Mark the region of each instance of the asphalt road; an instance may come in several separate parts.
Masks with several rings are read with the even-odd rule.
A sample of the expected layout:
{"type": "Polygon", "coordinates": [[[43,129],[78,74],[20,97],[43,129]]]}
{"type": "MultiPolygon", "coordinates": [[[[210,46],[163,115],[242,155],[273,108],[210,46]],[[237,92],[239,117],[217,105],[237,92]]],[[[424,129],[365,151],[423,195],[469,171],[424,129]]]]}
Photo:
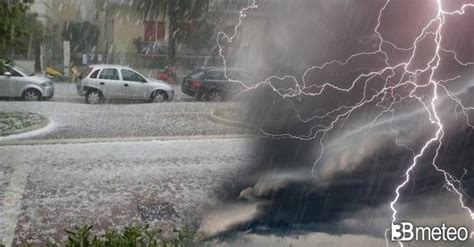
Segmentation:
{"type": "Polygon", "coordinates": [[[64,229],[79,224],[93,224],[97,230],[121,227],[135,223],[152,223],[166,229],[167,225],[183,224],[198,225],[204,209],[214,204],[213,190],[219,186],[221,182],[237,176],[236,169],[252,158],[249,154],[250,139],[202,139],[200,140],[180,140],[137,142],[7,146],[0,147],[0,178],[3,183],[0,188],[0,238],[7,244],[11,242],[14,235],[16,243],[26,240],[34,241],[47,240],[60,241],[64,229]]]}
{"type": "MultiPolygon", "coordinates": [[[[185,99],[167,103],[109,103],[97,105],[87,105],[68,89],[74,84],[60,84],[57,98],[46,102],[0,101],[0,111],[25,111],[43,114],[51,120],[51,124],[42,130],[10,137],[0,137],[0,240],[7,244],[25,241],[63,241],[63,229],[77,225],[92,224],[99,232],[105,229],[119,228],[136,223],[147,223],[165,229],[184,224],[200,227],[203,219],[214,213],[208,209],[217,208],[219,204],[214,193],[224,182],[231,184],[234,178],[240,177],[239,168],[256,158],[252,156],[252,139],[229,138],[235,134],[244,134],[244,130],[215,123],[208,119],[208,114],[214,109],[234,106],[239,103],[182,102],[185,99]],[[22,140],[44,144],[27,145],[22,140]],[[168,139],[145,141],[151,137],[158,137],[150,139],[168,139]]],[[[316,242],[321,246],[384,246],[385,240],[365,235],[330,235],[322,233],[311,233],[299,239],[247,234],[230,243],[214,243],[223,246],[310,246],[316,242]]],[[[447,220],[468,225],[470,221],[456,203],[458,198],[450,197],[450,203],[443,202],[441,211],[411,215],[410,220],[421,217],[421,221],[430,223],[434,220],[447,220]]],[[[349,219],[356,230],[362,225],[379,230],[388,225],[390,212],[387,204],[379,208],[371,208],[361,212],[349,219]]],[[[435,197],[433,200],[401,206],[402,209],[419,208],[434,210],[439,200],[435,197]]],[[[230,211],[210,223],[219,225],[221,220],[231,219],[243,211],[230,211]]],[[[429,243],[420,246],[436,246],[429,243]]],[[[253,213],[251,208],[246,214],[253,213]]]]}
{"type": "Polygon", "coordinates": [[[28,133],[0,138],[0,240],[8,245],[13,242],[50,240],[59,241],[64,229],[75,225],[92,224],[99,230],[114,228],[141,222],[155,224],[165,229],[181,224],[198,226],[204,210],[214,203],[213,190],[226,180],[239,176],[235,174],[237,168],[251,159],[248,154],[248,139],[234,139],[232,134],[245,133],[240,129],[215,123],[207,118],[213,109],[232,106],[237,103],[176,102],[162,103],[146,103],[126,102],[86,105],[77,96],[70,94],[73,84],[59,84],[56,100],[42,102],[0,101],[0,111],[22,111],[38,113],[48,117],[51,122],[47,127],[28,133]],[[166,141],[140,141],[150,137],[168,137],[166,141]],[[44,144],[26,145],[20,141],[37,141],[44,144]],[[58,140],[64,140],[59,144],[51,144],[58,140]]]}
{"type": "MultiPolygon", "coordinates": [[[[10,101],[0,101],[0,111],[24,111],[42,114],[51,120],[50,125],[43,130],[31,134],[21,135],[21,139],[65,139],[88,138],[126,138],[137,137],[191,135],[218,135],[243,133],[243,130],[209,121],[209,114],[213,109],[227,107],[234,103],[183,102],[161,103],[126,104],[108,104],[94,105],[60,102],[32,102],[10,101]]],[[[0,138],[0,142],[9,140],[13,137],[0,138]]]]}
{"type": "Polygon", "coordinates": [[[208,118],[210,112],[217,108],[229,107],[238,103],[221,103],[193,102],[191,98],[181,93],[178,85],[174,85],[176,94],[174,102],[158,103],[150,103],[125,101],[104,103],[99,105],[88,105],[84,103],[83,97],[77,96],[74,83],[55,83],[56,92],[53,99],[43,102],[25,102],[17,100],[0,100],[0,111],[24,111],[42,114],[52,121],[46,129],[29,134],[5,138],[0,137],[0,143],[14,139],[44,139],[110,138],[132,138],[137,137],[207,135],[240,134],[243,130],[212,122],[208,118]]]}
{"type": "MultiPolygon", "coordinates": [[[[93,224],[96,234],[108,229],[115,229],[134,224],[147,224],[169,231],[176,225],[189,225],[197,227],[221,205],[215,193],[223,183],[228,184],[241,177],[240,168],[257,157],[252,154],[253,141],[249,139],[213,139],[71,144],[0,146],[0,239],[7,244],[11,243],[18,244],[27,240],[33,244],[43,241],[64,242],[63,229],[68,229],[76,225],[93,224]]],[[[302,233],[300,237],[268,235],[243,234],[226,242],[213,242],[210,246],[312,246],[316,243],[320,246],[385,246],[385,239],[362,234],[341,234],[333,235],[315,232],[302,233]]],[[[448,196],[442,202],[436,197],[431,200],[416,201],[409,205],[400,205],[402,212],[418,207],[430,212],[410,216],[411,221],[417,218],[426,225],[445,221],[468,225],[470,220],[459,206],[456,197],[446,191],[448,196]]],[[[369,226],[378,230],[386,228],[391,214],[387,204],[377,208],[368,208],[349,217],[345,222],[357,229],[369,226]]],[[[253,213],[249,208],[246,213],[239,210],[225,212],[209,223],[219,226],[221,221],[231,220],[240,214],[253,213]]],[[[415,246],[446,246],[445,243],[422,242],[415,246]]],[[[466,246],[465,243],[456,242],[449,246],[466,246]]]]}

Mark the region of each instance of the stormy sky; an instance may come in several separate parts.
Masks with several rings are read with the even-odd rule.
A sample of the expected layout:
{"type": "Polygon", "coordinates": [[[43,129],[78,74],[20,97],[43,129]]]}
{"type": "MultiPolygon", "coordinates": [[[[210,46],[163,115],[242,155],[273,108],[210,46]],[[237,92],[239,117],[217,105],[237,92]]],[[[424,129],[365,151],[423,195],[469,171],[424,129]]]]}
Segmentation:
{"type": "MultiPolygon", "coordinates": [[[[436,109],[443,127],[443,139],[427,146],[411,175],[411,181],[403,188],[399,203],[401,208],[405,207],[401,218],[416,220],[416,215],[424,210],[416,206],[431,201],[438,201],[441,209],[445,204],[454,205],[455,196],[449,192],[443,174],[435,170],[432,164],[437,153],[436,164],[461,181],[455,185],[463,194],[465,204],[472,205],[472,167],[474,138],[472,129],[468,126],[473,116],[471,111],[462,111],[461,106],[472,107],[472,67],[459,65],[459,61],[472,61],[474,48],[471,26],[474,10],[469,11],[464,15],[448,15],[439,34],[443,36],[438,67],[433,60],[437,42],[436,1],[414,0],[391,1],[379,15],[386,2],[382,0],[346,1],[299,0],[289,3],[269,1],[260,4],[267,17],[262,52],[251,72],[262,78],[274,77],[255,90],[255,97],[249,104],[249,116],[262,135],[255,149],[256,160],[249,164],[243,172],[247,175],[229,185],[223,186],[222,199],[230,204],[250,206],[255,209],[228,229],[278,234],[290,234],[304,229],[332,234],[362,233],[381,238],[391,222],[389,204],[395,196],[395,190],[402,181],[414,158],[437,133],[439,127],[433,121],[433,112],[425,108],[432,103],[434,87],[429,78],[438,82],[436,109]],[[376,227],[349,227],[352,218],[361,223],[371,217],[371,213],[381,212],[385,215],[376,227]],[[331,63],[323,68],[306,71],[312,66],[335,60],[344,61],[352,55],[364,53],[342,63],[331,63]],[[373,99],[347,114],[342,114],[365,99],[373,99]],[[361,76],[383,70],[387,67],[393,68],[379,73],[375,76],[361,76]],[[290,92],[290,97],[284,97],[276,92],[290,92]],[[395,90],[383,91],[392,85],[395,90]],[[329,82],[333,87],[323,87],[329,82]],[[352,88],[340,91],[336,88],[352,88]],[[417,49],[410,48],[416,43],[417,49]],[[406,66],[396,66],[405,62],[406,66]]],[[[444,9],[449,12],[460,8],[463,1],[441,1],[444,9]]],[[[255,28],[255,22],[248,20],[242,24],[241,32],[255,28]]],[[[439,216],[434,219],[449,221],[449,216],[439,216]]],[[[451,212],[461,212],[459,206],[451,212]]],[[[428,207],[434,212],[439,209],[428,207]]]]}

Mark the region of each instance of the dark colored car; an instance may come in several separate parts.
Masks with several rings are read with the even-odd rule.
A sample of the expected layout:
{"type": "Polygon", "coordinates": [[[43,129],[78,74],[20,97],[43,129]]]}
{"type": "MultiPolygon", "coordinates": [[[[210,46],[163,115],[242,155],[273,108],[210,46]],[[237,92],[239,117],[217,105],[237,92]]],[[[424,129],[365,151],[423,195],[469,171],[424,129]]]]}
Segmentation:
{"type": "MultiPolygon", "coordinates": [[[[197,100],[218,101],[224,101],[232,98],[241,92],[244,87],[241,83],[229,80],[226,78],[224,68],[217,68],[209,67],[207,68],[202,68],[195,71],[183,79],[182,87],[181,88],[183,93],[193,97],[197,100]]],[[[253,80],[253,76],[247,72],[242,70],[227,68],[227,77],[233,80],[237,80],[249,85],[253,80]]]]}

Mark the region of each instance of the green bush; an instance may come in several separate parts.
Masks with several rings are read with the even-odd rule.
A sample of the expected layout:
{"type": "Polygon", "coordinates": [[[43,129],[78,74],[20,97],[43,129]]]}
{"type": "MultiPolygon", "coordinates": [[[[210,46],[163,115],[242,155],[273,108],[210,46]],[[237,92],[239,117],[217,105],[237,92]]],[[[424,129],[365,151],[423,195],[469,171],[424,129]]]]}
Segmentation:
{"type": "MultiPolygon", "coordinates": [[[[148,225],[141,225],[126,227],[121,231],[111,230],[102,235],[93,235],[91,231],[92,227],[91,225],[87,225],[80,227],[76,227],[71,230],[65,230],[67,236],[67,240],[64,246],[71,247],[196,247],[205,246],[201,236],[194,230],[186,226],[179,229],[174,229],[173,233],[169,236],[165,236],[160,229],[150,229],[148,225]]],[[[56,244],[48,243],[44,243],[39,245],[41,246],[54,247],[59,246],[56,244]]],[[[23,244],[20,246],[29,247],[34,245],[29,244],[23,244]]],[[[0,247],[6,247],[0,243],[0,247]]]]}
{"type": "Polygon", "coordinates": [[[46,124],[47,124],[48,120],[47,118],[41,115],[35,113],[25,112],[0,112],[0,136],[12,134],[17,133],[20,131],[26,130],[29,128],[41,127],[46,124]]]}

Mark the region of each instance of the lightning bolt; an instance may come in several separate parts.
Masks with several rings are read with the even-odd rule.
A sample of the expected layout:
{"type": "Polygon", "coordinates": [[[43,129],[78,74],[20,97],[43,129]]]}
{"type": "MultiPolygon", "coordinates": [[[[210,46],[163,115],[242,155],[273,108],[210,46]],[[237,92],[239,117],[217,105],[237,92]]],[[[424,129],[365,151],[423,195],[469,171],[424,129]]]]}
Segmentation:
{"type": "MultiPolygon", "coordinates": [[[[452,100],[465,118],[468,126],[474,127],[470,122],[468,114],[474,107],[466,107],[459,98],[444,85],[457,80],[462,76],[457,76],[443,80],[435,80],[434,76],[440,65],[442,58],[441,53],[450,54],[459,65],[466,66],[474,65],[474,62],[461,61],[455,51],[442,47],[443,29],[447,16],[464,15],[467,9],[474,7],[474,3],[463,4],[460,8],[452,11],[445,11],[441,0],[432,0],[436,7],[436,14],[421,30],[410,47],[400,47],[391,41],[384,39],[380,29],[383,15],[387,8],[394,0],[386,0],[379,11],[374,33],[367,42],[374,42],[378,45],[372,50],[353,54],[343,60],[331,60],[320,65],[309,67],[302,75],[300,79],[293,75],[271,76],[262,81],[250,86],[243,82],[229,77],[227,70],[227,62],[224,53],[224,42],[230,44],[234,42],[238,35],[247,12],[259,8],[254,0],[239,11],[238,23],[235,25],[232,33],[219,32],[216,39],[219,50],[219,55],[223,61],[225,76],[229,81],[240,83],[245,91],[256,89],[260,87],[269,87],[272,91],[286,100],[291,99],[301,100],[301,96],[317,97],[324,94],[329,89],[333,89],[343,93],[351,93],[357,85],[362,84],[364,89],[359,101],[351,105],[342,105],[331,110],[305,118],[293,103],[289,101],[297,115],[299,121],[306,123],[316,120],[329,120],[327,124],[314,124],[306,135],[294,135],[290,133],[269,133],[261,128],[257,129],[265,136],[276,139],[287,138],[292,138],[300,140],[318,140],[320,147],[320,151],[314,162],[313,175],[315,175],[315,168],[323,157],[325,139],[329,132],[334,131],[337,124],[343,124],[357,110],[370,103],[374,103],[382,110],[368,126],[373,126],[381,116],[387,114],[391,115],[390,126],[391,130],[396,133],[396,143],[412,152],[414,156],[410,165],[405,171],[402,182],[394,189],[395,196],[389,205],[392,212],[391,223],[396,223],[398,214],[397,206],[403,189],[410,181],[415,168],[419,165],[420,159],[426,155],[427,150],[432,148],[436,151],[430,164],[444,177],[446,189],[456,195],[460,205],[474,221],[474,215],[472,211],[464,202],[465,193],[462,188],[461,181],[442,168],[437,163],[440,149],[443,145],[444,127],[437,108],[437,103],[440,99],[439,92],[444,92],[450,100],[452,100]],[[412,100],[418,101],[428,115],[429,121],[436,129],[434,135],[417,151],[398,142],[398,135],[392,125],[395,112],[394,106],[412,100]],[[362,73],[353,80],[348,87],[341,87],[333,83],[328,82],[308,86],[306,79],[310,72],[325,70],[329,66],[344,66],[355,59],[367,56],[381,56],[384,67],[375,71],[362,73]],[[414,61],[420,42],[429,38],[435,42],[435,48],[429,61],[420,68],[414,69],[410,68],[414,61]],[[398,64],[390,65],[388,52],[383,49],[384,45],[392,48],[399,52],[410,52],[409,58],[405,61],[398,64]],[[371,96],[367,88],[369,81],[380,78],[384,83],[383,87],[371,96]],[[283,81],[288,80],[295,84],[293,88],[279,88],[274,85],[273,81],[283,81]],[[416,91],[421,89],[432,89],[428,101],[416,91]],[[415,82],[423,73],[428,73],[429,77],[425,83],[415,82]],[[399,80],[392,82],[399,69],[403,71],[399,80]],[[408,93],[404,94],[394,92],[402,90],[408,89],[408,93]]],[[[387,234],[389,228],[385,232],[387,246],[389,245],[387,234]]],[[[398,242],[399,246],[403,246],[403,242],[398,242]]]]}

